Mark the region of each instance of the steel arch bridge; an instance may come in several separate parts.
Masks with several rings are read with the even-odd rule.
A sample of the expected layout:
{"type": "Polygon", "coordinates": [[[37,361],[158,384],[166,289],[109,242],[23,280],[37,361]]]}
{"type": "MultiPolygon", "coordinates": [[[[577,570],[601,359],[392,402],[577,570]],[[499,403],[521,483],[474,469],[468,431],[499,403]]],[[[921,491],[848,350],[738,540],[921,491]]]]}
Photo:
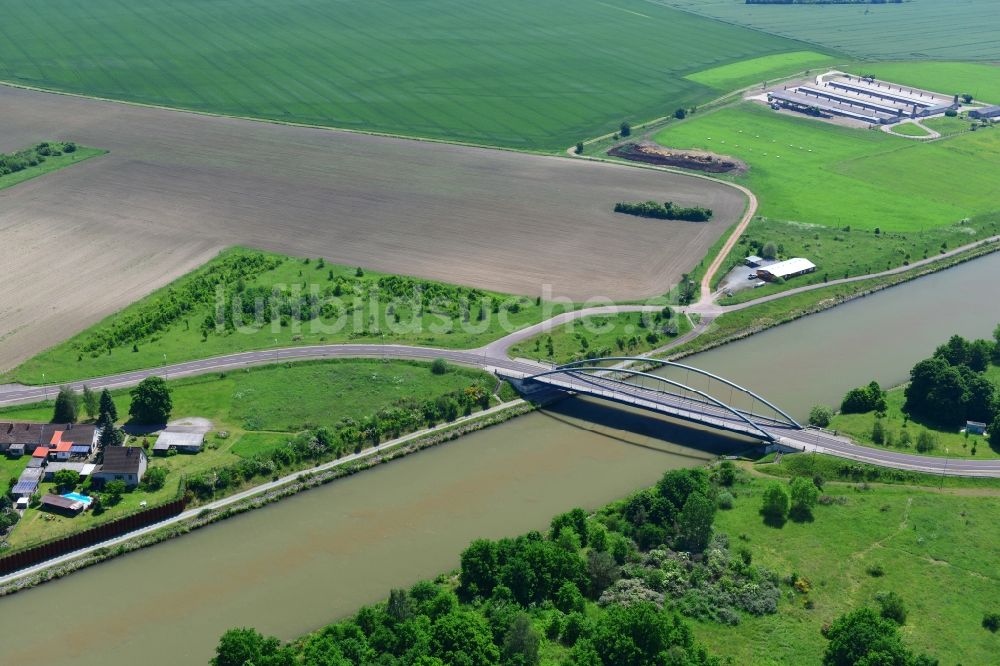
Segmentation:
{"type": "Polygon", "coordinates": [[[777,441],[783,431],[804,429],[799,423],[784,411],[758,394],[725,378],[695,367],[666,360],[632,357],[612,357],[574,362],[520,377],[526,388],[536,384],[575,394],[595,397],[664,414],[676,418],[759,438],[771,442],[777,441]],[[683,373],[687,376],[684,381],[627,366],[635,364],[652,365],[659,369],[683,373]],[[707,391],[689,385],[691,373],[707,381],[707,391]],[[712,388],[716,386],[729,394],[724,400],[712,388]],[[610,367],[595,364],[609,361],[617,364],[610,367]]]}

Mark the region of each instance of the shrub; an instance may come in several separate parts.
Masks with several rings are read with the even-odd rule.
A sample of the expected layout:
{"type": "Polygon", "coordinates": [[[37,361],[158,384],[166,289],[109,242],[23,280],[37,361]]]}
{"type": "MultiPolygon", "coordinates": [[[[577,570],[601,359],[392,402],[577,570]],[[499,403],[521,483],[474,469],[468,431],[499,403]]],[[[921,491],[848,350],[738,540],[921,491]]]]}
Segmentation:
{"type": "Polygon", "coordinates": [[[710,208],[696,207],[680,207],[669,201],[662,204],[652,201],[636,203],[628,202],[617,202],[614,207],[614,212],[657,219],[680,220],[704,222],[710,220],[714,214],[710,208]]]}
{"type": "Polygon", "coordinates": [[[880,564],[875,564],[868,567],[866,571],[870,577],[881,577],[885,575],[884,567],[880,564]]]}
{"type": "Polygon", "coordinates": [[[892,591],[881,592],[876,595],[876,600],[880,609],[880,614],[883,618],[891,620],[895,622],[899,625],[903,625],[906,621],[907,613],[902,598],[896,593],[892,591]]]}
{"type": "Polygon", "coordinates": [[[431,370],[433,374],[438,375],[442,375],[448,372],[448,366],[445,360],[441,358],[436,358],[431,365],[431,370]]]}
{"type": "Polygon", "coordinates": [[[994,612],[990,612],[983,615],[982,626],[992,632],[996,633],[1000,628],[1000,613],[994,612]]]}
{"type": "Polygon", "coordinates": [[[827,405],[816,405],[811,410],[808,419],[809,424],[817,427],[824,428],[829,425],[833,416],[833,411],[827,405]]]}
{"type": "Polygon", "coordinates": [[[945,116],[950,117],[955,117],[959,114],[958,113],[955,109],[947,109],[945,112],[945,116]]]}
{"type": "Polygon", "coordinates": [[[733,508],[734,504],[734,497],[729,491],[724,491],[719,493],[717,502],[720,509],[728,510],[733,508]]]}

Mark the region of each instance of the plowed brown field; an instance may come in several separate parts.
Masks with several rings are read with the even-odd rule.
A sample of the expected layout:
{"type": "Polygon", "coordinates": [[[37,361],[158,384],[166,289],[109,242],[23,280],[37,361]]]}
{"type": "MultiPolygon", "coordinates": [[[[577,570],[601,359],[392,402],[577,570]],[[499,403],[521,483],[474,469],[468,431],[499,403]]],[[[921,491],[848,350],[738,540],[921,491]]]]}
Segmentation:
{"type": "Polygon", "coordinates": [[[0,371],[93,323],[210,258],[218,249],[236,244],[527,295],[536,295],[549,283],[555,294],[581,300],[597,296],[629,300],[662,293],[698,262],[722,231],[737,220],[745,205],[743,194],[727,186],[702,179],[617,165],[199,115],[4,87],[0,87],[0,151],[14,150],[44,139],[66,139],[112,152],[0,192],[0,371]],[[649,199],[713,207],[715,219],[707,224],[645,220],[611,213],[615,201],[649,199]]]}

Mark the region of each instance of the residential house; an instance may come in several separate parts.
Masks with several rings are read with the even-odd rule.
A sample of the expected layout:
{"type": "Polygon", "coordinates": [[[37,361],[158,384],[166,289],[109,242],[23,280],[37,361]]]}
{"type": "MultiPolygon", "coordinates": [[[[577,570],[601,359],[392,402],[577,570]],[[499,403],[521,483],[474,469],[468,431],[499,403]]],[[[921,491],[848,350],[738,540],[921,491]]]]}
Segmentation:
{"type": "Polygon", "coordinates": [[[92,480],[99,484],[103,484],[109,481],[122,480],[130,487],[135,487],[140,483],[148,465],[148,459],[144,450],[139,447],[109,446],[103,451],[103,462],[97,467],[92,475],[92,480]]]}

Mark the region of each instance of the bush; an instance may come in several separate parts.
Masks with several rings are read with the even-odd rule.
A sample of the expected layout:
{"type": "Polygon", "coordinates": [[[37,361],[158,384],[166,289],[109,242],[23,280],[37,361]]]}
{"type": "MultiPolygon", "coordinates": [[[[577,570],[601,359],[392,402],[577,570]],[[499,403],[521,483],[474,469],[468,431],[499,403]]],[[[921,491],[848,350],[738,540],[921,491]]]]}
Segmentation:
{"type": "Polygon", "coordinates": [[[438,375],[442,375],[448,372],[448,366],[445,360],[440,358],[436,358],[431,365],[431,370],[433,374],[438,375]]]}
{"type": "Polygon", "coordinates": [[[729,491],[721,491],[718,496],[717,502],[720,509],[727,510],[732,509],[734,505],[734,497],[729,491]]]}
{"type": "Polygon", "coordinates": [[[950,117],[955,117],[959,114],[958,113],[955,109],[947,109],[945,112],[945,116],[950,117]]]}
{"type": "Polygon", "coordinates": [[[816,405],[811,410],[808,419],[809,424],[821,428],[826,428],[830,423],[833,416],[833,411],[828,406],[822,405],[816,405]]]}
{"type": "Polygon", "coordinates": [[[789,492],[783,484],[775,481],[770,483],[764,491],[763,496],[761,512],[767,520],[776,523],[782,523],[787,519],[790,508],[790,499],[789,492]]]}
{"type": "Polygon", "coordinates": [[[866,571],[869,576],[874,577],[881,577],[885,575],[884,567],[880,564],[875,564],[869,567],[868,567],[866,571]]]}
{"type": "Polygon", "coordinates": [[[983,615],[982,626],[989,631],[996,633],[1000,628],[1000,613],[994,612],[990,612],[983,615]]]}
{"type": "Polygon", "coordinates": [[[876,381],[872,381],[868,385],[850,390],[845,396],[841,405],[841,412],[845,414],[856,413],[865,413],[873,411],[884,412],[886,408],[885,393],[876,381]]]}
{"type": "Polygon", "coordinates": [[[929,431],[925,430],[921,430],[918,434],[916,444],[917,451],[924,453],[934,450],[937,445],[937,439],[935,435],[929,431]]]}
{"type": "Polygon", "coordinates": [[[893,591],[881,592],[876,595],[876,601],[879,605],[881,617],[894,621],[899,625],[903,625],[906,621],[907,613],[905,606],[901,597],[893,591]]]}

